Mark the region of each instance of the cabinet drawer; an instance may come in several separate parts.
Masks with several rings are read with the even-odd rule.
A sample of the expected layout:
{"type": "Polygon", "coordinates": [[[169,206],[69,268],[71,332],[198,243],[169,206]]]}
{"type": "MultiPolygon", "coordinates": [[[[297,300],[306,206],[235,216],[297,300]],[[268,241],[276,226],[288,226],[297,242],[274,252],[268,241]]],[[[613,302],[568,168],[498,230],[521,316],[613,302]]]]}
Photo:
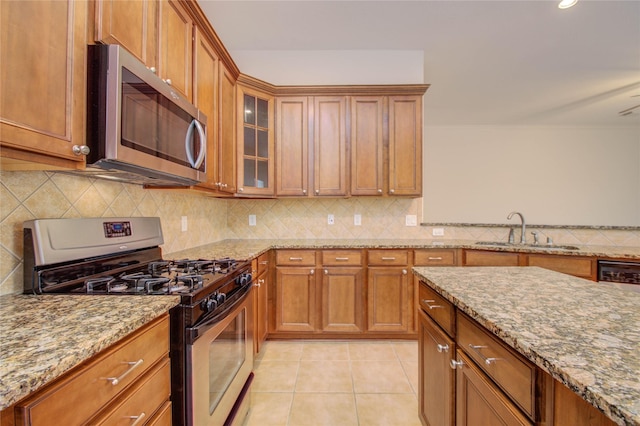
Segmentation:
{"type": "Polygon", "coordinates": [[[326,250],[322,252],[322,266],[361,266],[362,262],[362,250],[326,250]]]}
{"type": "Polygon", "coordinates": [[[455,310],[453,305],[425,283],[421,281],[419,287],[419,303],[421,308],[433,319],[451,336],[455,336],[455,310]]]}
{"type": "Polygon", "coordinates": [[[103,425],[117,424],[120,419],[129,419],[131,423],[137,418],[141,419],[141,424],[145,423],[145,419],[149,419],[153,414],[161,408],[163,404],[169,400],[171,383],[170,382],[170,373],[169,358],[167,358],[157,365],[147,374],[134,384],[130,390],[126,392],[124,396],[120,398],[99,416],[95,421],[91,421],[92,424],[103,425]]]}
{"type": "Polygon", "coordinates": [[[409,263],[409,250],[369,250],[368,255],[368,261],[369,265],[391,266],[393,265],[397,266],[408,265],[409,263]]]}
{"type": "Polygon", "coordinates": [[[558,256],[529,254],[527,257],[527,262],[528,266],[536,266],[575,276],[596,280],[597,272],[596,258],[587,257],[565,256],[562,255],[558,256]]]}
{"type": "Polygon", "coordinates": [[[519,266],[519,254],[517,253],[476,250],[465,250],[464,265],[469,266],[519,266]]]}
{"type": "Polygon", "coordinates": [[[414,250],[414,266],[454,266],[457,264],[456,259],[456,249],[427,249],[423,250],[414,250]]]}
{"type": "Polygon", "coordinates": [[[491,335],[469,318],[458,312],[457,319],[457,341],[460,349],[464,350],[488,376],[492,378],[501,389],[533,420],[535,413],[535,366],[491,335]]]}
{"type": "Polygon", "coordinates": [[[257,272],[256,276],[260,275],[262,273],[268,269],[269,265],[269,252],[268,252],[261,255],[257,258],[257,272]]]}
{"type": "Polygon", "coordinates": [[[170,401],[167,401],[149,421],[146,426],[172,426],[172,406],[170,401]]]}
{"type": "Polygon", "coordinates": [[[169,353],[169,318],[166,314],[162,319],[156,321],[95,357],[85,366],[74,371],[45,389],[36,393],[16,406],[16,415],[19,420],[18,424],[43,425],[51,424],[51,419],[56,419],[56,424],[80,424],[95,414],[159,360],[169,353]],[[119,378],[116,384],[105,378],[119,378]]]}
{"type": "Polygon", "coordinates": [[[316,262],[316,252],[313,250],[278,250],[276,256],[276,261],[277,265],[294,266],[315,266],[316,262]]]}

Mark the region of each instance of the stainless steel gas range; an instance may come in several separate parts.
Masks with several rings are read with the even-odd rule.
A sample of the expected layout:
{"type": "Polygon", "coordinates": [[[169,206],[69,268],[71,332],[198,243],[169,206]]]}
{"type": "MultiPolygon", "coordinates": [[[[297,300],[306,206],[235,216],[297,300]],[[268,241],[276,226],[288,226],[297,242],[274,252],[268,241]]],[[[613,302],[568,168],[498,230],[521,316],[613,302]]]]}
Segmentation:
{"type": "Polygon", "coordinates": [[[180,295],[181,303],[170,311],[171,331],[172,408],[174,425],[228,425],[241,423],[249,409],[249,390],[253,377],[253,340],[252,331],[253,307],[250,295],[253,286],[250,262],[230,259],[163,259],[160,247],[163,237],[159,218],[134,217],[126,218],[41,219],[24,222],[24,293],[46,294],[129,295],[180,295]]]}

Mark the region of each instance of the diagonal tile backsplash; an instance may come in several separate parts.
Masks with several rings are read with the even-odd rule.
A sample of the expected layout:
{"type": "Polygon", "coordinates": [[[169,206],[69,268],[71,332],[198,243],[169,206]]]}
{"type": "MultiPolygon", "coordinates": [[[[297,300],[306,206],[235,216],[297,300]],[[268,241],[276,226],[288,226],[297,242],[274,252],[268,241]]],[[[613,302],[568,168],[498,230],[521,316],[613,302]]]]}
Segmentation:
{"type": "Polygon", "coordinates": [[[0,294],[17,293],[22,291],[23,274],[22,269],[23,248],[22,243],[22,221],[38,218],[157,216],[161,218],[164,237],[163,252],[169,253],[221,240],[227,238],[227,201],[184,193],[174,190],[147,190],[138,185],[125,184],[52,172],[11,172],[1,171],[0,176],[0,294]],[[181,216],[188,216],[188,232],[181,232],[181,216]]]}
{"type": "MultiPolygon", "coordinates": [[[[416,215],[419,221],[422,216],[422,199],[368,197],[307,199],[217,199],[174,190],[150,190],[137,185],[125,184],[52,172],[14,172],[0,171],[0,294],[22,292],[22,225],[23,221],[39,218],[142,216],[158,216],[161,220],[165,242],[162,248],[164,253],[171,253],[229,238],[250,239],[398,239],[494,241],[507,241],[509,226],[437,226],[445,229],[445,237],[432,237],[433,226],[406,226],[405,215],[416,215]],[[188,232],[181,232],[181,216],[188,216],[188,232]],[[361,226],[354,225],[354,214],[361,214],[361,226]],[[256,215],[256,226],[249,226],[249,215],[256,215]],[[336,222],[332,225],[327,224],[328,214],[333,214],[336,222]]],[[[640,230],[607,230],[583,228],[540,228],[539,233],[542,242],[550,235],[556,244],[640,246],[640,230]]]]}

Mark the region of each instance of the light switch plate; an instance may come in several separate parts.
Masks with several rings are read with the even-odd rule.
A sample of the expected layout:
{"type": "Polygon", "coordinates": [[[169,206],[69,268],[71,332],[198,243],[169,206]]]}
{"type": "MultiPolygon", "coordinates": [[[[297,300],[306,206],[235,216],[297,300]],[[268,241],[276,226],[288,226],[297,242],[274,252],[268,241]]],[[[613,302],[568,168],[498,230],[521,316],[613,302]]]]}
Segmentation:
{"type": "Polygon", "coordinates": [[[333,225],[335,222],[334,215],[332,214],[328,214],[327,221],[328,225],[333,225]]]}
{"type": "Polygon", "coordinates": [[[361,221],[361,215],[359,214],[354,214],[354,225],[357,226],[361,226],[362,222],[361,221]]]}
{"type": "Polygon", "coordinates": [[[182,232],[186,232],[188,229],[188,217],[186,216],[181,216],[181,230],[182,232]]]}
{"type": "Polygon", "coordinates": [[[249,226],[256,226],[256,215],[251,214],[250,216],[249,214],[249,226]]]}
{"type": "Polygon", "coordinates": [[[417,226],[417,216],[415,215],[406,215],[406,226],[417,226]]]}

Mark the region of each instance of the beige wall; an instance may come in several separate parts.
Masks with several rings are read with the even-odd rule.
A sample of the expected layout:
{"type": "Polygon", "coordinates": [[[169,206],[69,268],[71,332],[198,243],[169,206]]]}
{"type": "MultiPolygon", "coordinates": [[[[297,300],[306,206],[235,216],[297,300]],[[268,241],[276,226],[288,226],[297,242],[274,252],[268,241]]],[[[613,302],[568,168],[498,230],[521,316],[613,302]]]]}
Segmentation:
{"type": "Polygon", "coordinates": [[[424,217],[425,222],[506,223],[506,215],[513,210],[521,211],[530,223],[542,224],[577,225],[640,226],[640,127],[557,127],[535,126],[432,126],[425,128],[424,217]]]}

